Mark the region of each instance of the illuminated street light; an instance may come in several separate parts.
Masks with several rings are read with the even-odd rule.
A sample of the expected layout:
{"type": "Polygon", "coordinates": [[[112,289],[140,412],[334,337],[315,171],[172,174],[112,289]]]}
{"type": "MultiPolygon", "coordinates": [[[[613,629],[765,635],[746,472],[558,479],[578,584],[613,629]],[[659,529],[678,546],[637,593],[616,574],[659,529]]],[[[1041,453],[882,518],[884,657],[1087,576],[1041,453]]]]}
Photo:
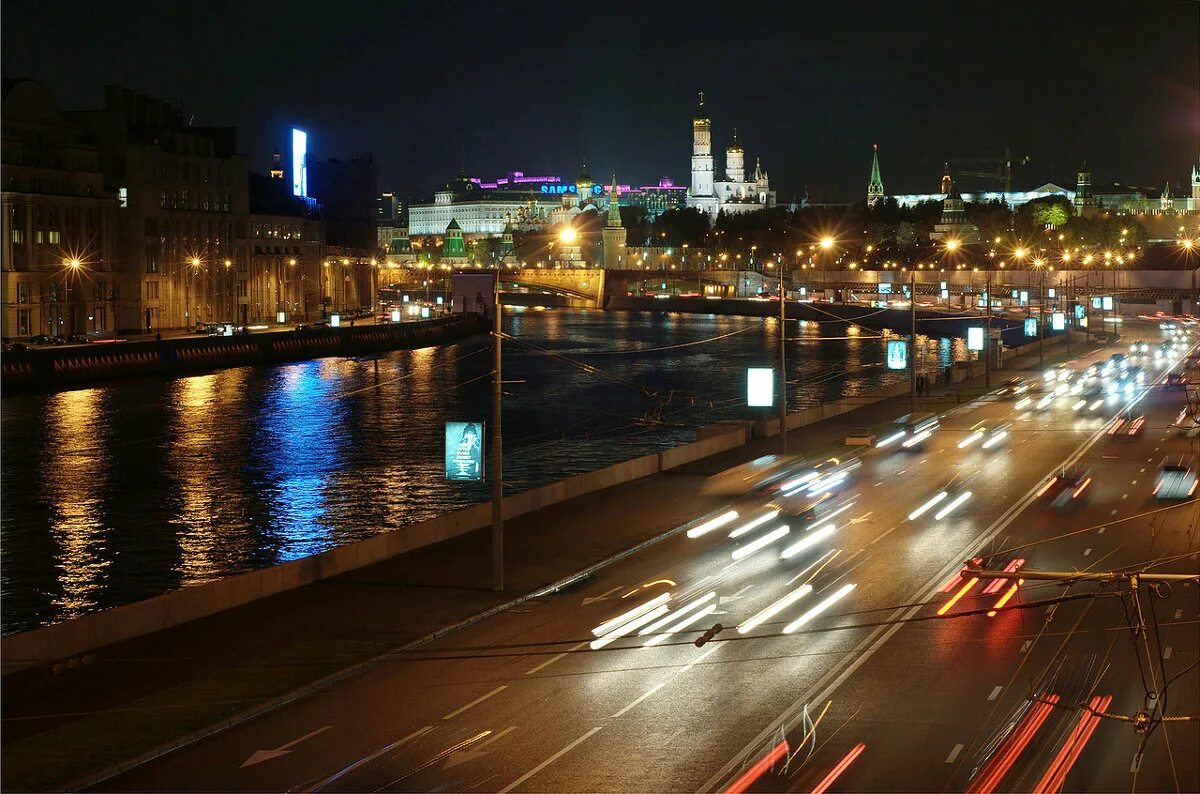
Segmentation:
{"type": "Polygon", "coordinates": [[[946,250],[951,252],[957,250],[960,245],[960,241],[956,239],[948,239],[945,243],[946,250]]]}
{"type": "Polygon", "coordinates": [[[560,239],[563,243],[570,244],[575,242],[577,238],[577,234],[574,228],[568,227],[561,232],[560,239]]]}
{"type": "Polygon", "coordinates": [[[832,248],[834,244],[833,238],[826,236],[820,242],[821,247],[826,250],[832,248]]]}

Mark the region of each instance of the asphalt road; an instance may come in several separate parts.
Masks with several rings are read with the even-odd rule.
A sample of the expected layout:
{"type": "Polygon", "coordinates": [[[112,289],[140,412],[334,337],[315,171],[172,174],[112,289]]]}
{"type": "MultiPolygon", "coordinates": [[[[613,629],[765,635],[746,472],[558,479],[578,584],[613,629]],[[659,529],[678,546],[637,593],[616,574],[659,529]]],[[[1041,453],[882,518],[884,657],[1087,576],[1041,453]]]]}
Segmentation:
{"type": "MultiPolygon", "coordinates": [[[[696,496],[696,524],[734,508],[739,519],[694,539],[681,533],[599,573],[576,590],[532,602],[251,722],[139,767],[104,784],[108,790],[321,790],[620,791],[724,789],[786,738],[788,761],[759,765],[761,790],[811,790],[861,743],[834,786],[835,790],[962,790],[990,758],[1005,753],[1006,726],[1030,708],[1029,693],[1061,698],[1002,772],[997,789],[1028,790],[1038,782],[1081,717],[1078,701],[1093,694],[1114,696],[1108,712],[1132,715],[1145,695],[1142,680],[1178,674],[1197,659],[1197,587],[1176,586],[1153,604],[1161,632],[1149,631],[1139,667],[1119,597],[1085,598],[1056,605],[955,617],[962,612],[990,606],[1006,591],[980,597],[978,584],[941,617],[936,616],[964,559],[978,555],[999,566],[1017,556],[1037,570],[1102,569],[1159,562],[1158,571],[1196,571],[1197,503],[1143,519],[1120,520],[1162,506],[1150,494],[1159,457],[1196,445],[1169,432],[1184,393],[1153,388],[1142,401],[1147,422],[1139,438],[1110,438],[1104,431],[1115,406],[1072,413],[1070,395],[1038,412],[992,395],[951,411],[924,447],[871,449],[844,492],[854,505],[825,522],[774,518],[731,540],[730,532],[765,512],[759,501],[696,496]],[[647,635],[616,638],[597,649],[594,630],[615,616],[669,594],[670,615],[697,616],[697,623],[666,637],[670,622],[647,635]],[[1093,484],[1065,510],[1049,506],[1036,492],[1050,473],[1074,461],[1093,468],[1093,484]],[[1008,438],[990,449],[957,446],[980,424],[992,429],[1011,421],[1008,438]],[[744,635],[734,628],[807,583],[812,589],[744,635]],[[805,550],[781,560],[779,551],[833,523],[805,550]],[[824,614],[792,632],[790,623],[836,594],[824,614]],[[754,554],[750,546],[782,524],[790,532],[754,554]],[[691,640],[718,621],[725,629],[700,649],[691,640]],[[949,495],[919,517],[907,517],[942,489],[949,495]],[[969,490],[971,495],[939,519],[936,514],[969,490]],[[1088,526],[1095,528],[1058,541],[1050,538],[1088,526]]],[[[1135,736],[1129,723],[1102,719],[1064,778],[1069,790],[1129,789],[1135,736]]],[[[1150,738],[1135,785],[1142,790],[1198,790],[1197,723],[1165,725],[1150,738]]],[[[1097,585],[1025,582],[1010,604],[1097,592],[1097,585]]],[[[1199,714],[1197,670],[1191,669],[1168,690],[1168,713],[1199,714]]],[[[630,505],[631,520],[653,506],[630,505]]]]}

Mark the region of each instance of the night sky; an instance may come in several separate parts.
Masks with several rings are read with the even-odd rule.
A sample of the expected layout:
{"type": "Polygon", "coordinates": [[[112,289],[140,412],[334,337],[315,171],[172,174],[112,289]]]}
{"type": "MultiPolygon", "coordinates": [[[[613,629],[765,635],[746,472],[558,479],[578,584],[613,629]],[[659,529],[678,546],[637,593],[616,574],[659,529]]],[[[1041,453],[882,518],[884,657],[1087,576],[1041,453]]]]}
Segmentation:
{"type": "Polygon", "coordinates": [[[234,125],[253,169],[264,171],[291,123],[306,127],[317,155],[347,157],[370,151],[380,165],[380,186],[403,194],[432,189],[460,170],[490,179],[514,169],[573,177],[584,158],[593,177],[643,185],[666,175],[685,185],[689,181],[690,123],[700,89],[713,122],[718,174],[735,125],[746,152],[748,173],[760,156],[782,204],[805,189],[828,200],[855,200],[865,192],[872,143],[879,143],[885,186],[893,193],[934,191],[945,159],[996,155],[1007,145],[1033,162],[1017,172],[1017,188],[1052,180],[1071,187],[1078,163],[1087,158],[1095,181],[1185,188],[1200,147],[1200,5],[1194,2],[1098,3],[1093,2],[729,3],[604,2],[492,3],[444,2],[162,2],[5,0],[2,10],[4,76],[30,76],[46,84],[66,109],[100,106],[104,83],[119,83],[181,104],[197,124],[234,125]]]}

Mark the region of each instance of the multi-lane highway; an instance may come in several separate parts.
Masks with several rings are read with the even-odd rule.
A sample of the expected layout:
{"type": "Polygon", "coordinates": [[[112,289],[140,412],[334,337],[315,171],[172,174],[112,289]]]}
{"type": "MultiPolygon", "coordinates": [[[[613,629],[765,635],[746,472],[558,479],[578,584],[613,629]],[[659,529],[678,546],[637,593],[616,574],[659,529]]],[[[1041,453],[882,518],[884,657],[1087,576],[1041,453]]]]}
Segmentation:
{"type": "MultiPolygon", "coordinates": [[[[689,529],[609,567],[574,590],[532,602],[257,719],[106,781],[104,788],[122,790],[462,790],[466,791],[771,790],[1198,790],[1197,722],[1155,724],[1137,763],[1140,725],[1120,719],[1154,707],[1146,692],[1164,691],[1167,715],[1200,715],[1197,586],[1179,582],[1129,598],[1128,585],[961,578],[963,560],[977,558],[987,570],[1197,572],[1198,502],[1162,501],[1152,493],[1163,456],[1196,452],[1197,441],[1174,428],[1186,392],[1159,384],[1168,365],[1180,359],[1184,345],[1155,360],[1161,330],[1148,324],[1132,335],[1149,343],[1144,381],[1109,394],[1120,367],[1096,375],[1097,395],[1076,376],[1031,394],[990,394],[948,412],[928,439],[906,446],[911,434],[865,452],[846,477],[798,466],[782,482],[795,497],[832,495],[812,521],[770,507],[778,493],[728,498],[698,495],[689,529]],[[693,641],[716,624],[723,626],[702,648],[693,641]]],[[[1117,350],[1113,348],[1074,363],[1077,371],[1117,350]]]]}

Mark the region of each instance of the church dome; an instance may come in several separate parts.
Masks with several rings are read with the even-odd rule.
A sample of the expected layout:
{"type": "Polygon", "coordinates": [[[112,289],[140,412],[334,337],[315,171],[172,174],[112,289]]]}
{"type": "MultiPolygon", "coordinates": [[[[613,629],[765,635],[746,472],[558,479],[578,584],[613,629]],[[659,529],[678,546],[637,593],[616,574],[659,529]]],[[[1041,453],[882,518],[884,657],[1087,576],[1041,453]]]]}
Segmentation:
{"type": "Polygon", "coordinates": [[[733,134],[733,140],[731,144],[727,149],[727,153],[740,153],[744,151],[737,139],[737,131],[734,127],[733,134]]]}
{"type": "Polygon", "coordinates": [[[586,163],[584,163],[582,170],[576,181],[577,188],[581,188],[585,187],[590,188],[594,184],[586,169],[586,163]]]}

